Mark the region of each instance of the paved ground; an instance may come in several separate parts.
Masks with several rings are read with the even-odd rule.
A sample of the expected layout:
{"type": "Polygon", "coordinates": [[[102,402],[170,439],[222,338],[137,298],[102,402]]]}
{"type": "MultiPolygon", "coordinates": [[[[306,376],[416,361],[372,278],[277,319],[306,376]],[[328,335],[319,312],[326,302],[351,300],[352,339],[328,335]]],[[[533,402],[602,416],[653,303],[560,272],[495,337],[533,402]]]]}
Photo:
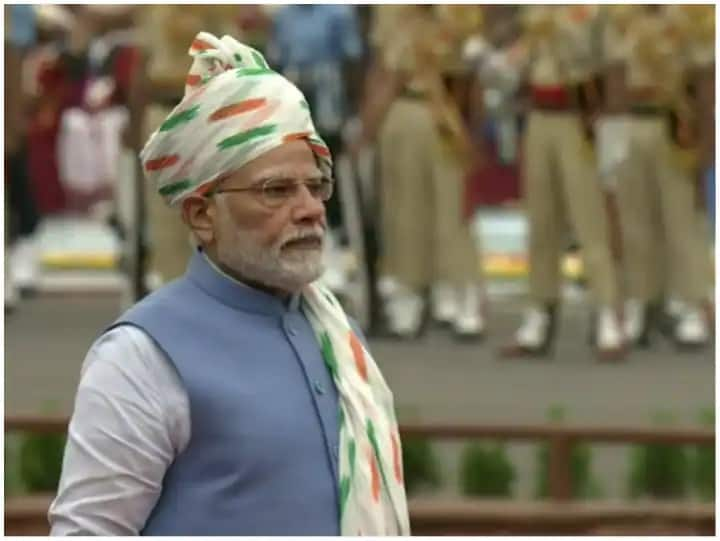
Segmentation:
{"type": "MultiPolygon", "coordinates": [[[[544,421],[547,409],[554,404],[565,404],[572,423],[600,425],[644,425],[650,423],[655,410],[663,409],[673,412],[679,425],[694,426],[700,409],[714,405],[714,366],[712,349],[697,353],[680,355],[659,337],[651,350],[633,355],[628,363],[617,367],[595,363],[585,343],[588,317],[583,305],[571,303],[565,308],[554,358],[550,361],[511,363],[499,361],[495,353],[499,345],[510,335],[521,311],[517,299],[492,302],[487,340],[480,344],[459,344],[441,329],[434,329],[417,342],[403,343],[387,340],[371,340],[373,351],[395,393],[401,420],[492,423],[532,423],[544,421]]],[[[51,413],[70,414],[79,370],[86,349],[97,333],[117,316],[120,300],[116,295],[39,297],[26,301],[5,321],[5,384],[6,414],[51,413]]],[[[594,471],[603,479],[608,496],[622,495],[628,448],[599,448],[595,452],[594,471]]],[[[518,492],[527,497],[532,489],[534,446],[514,445],[509,449],[519,469],[518,492]]],[[[453,443],[437,444],[448,480],[441,494],[453,492],[455,470],[460,445],[453,443]]]]}

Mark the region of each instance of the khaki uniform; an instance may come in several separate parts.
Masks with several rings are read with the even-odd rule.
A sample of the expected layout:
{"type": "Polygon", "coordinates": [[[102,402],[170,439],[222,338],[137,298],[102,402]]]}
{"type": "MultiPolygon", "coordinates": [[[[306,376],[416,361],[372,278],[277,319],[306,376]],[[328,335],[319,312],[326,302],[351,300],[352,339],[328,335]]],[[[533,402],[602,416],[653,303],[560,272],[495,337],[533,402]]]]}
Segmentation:
{"type": "Polygon", "coordinates": [[[525,29],[524,38],[528,53],[528,77],[533,97],[533,106],[528,118],[525,140],[524,179],[524,201],[529,223],[529,272],[530,294],[534,303],[544,305],[558,301],[561,278],[559,264],[567,224],[571,226],[582,248],[582,254],[594,300],[601,306],[614,306],[618,299],[612,256],[609,247],[608,228],[602,189],[596,173],[594,152],[577,108],[577,97],[573,89],[589,80],[594,74],[597,52],[594,41],[598,12],[592,6],[576,5],[563,7],[539,6],[527,7],[524,15],[525,29]]]}
{"type": "Polygon", "coordinates": [[[390,107],[380,131],[378,142],[381,183],[382,274],[393,277],[401,284],[418,292],[438,281],[444,281],[458,287],[477,282],[481,275],[476,243],[472,237],[468,221],[464,218],[465,176],[469,168],[470,144],[457,105],[451,100],[442,83],[443,66],[451,66],[450,58],[460,58],[460,53],[449,37],[462,37],[464,29],[458,32],[456,8],[450,10],[408,5],[377,7],[373,39],[385,67],[401,75],[404,80],[403,88],[390,107]]]}
{"type": "Polygon", "coordinates": [[[673,292],[681,301],[696,304],[705,297],[708,286],[707,233],[701,234],[696,211],[697,183],[697,154],[694,142],[684,140],[686,127],[692,130],[693,112],[685,91],[692,50],[686,37],[692,33],[681,7],[665,6],[655,11],[643,10],[635,15],[626,27],[624,48],[627,91],[630,106],[628,159],[618,185],[618,202],[622,224],[627,296],[645,303],[657,301],[665,292],[673,292]],[[676,112],[678,121],[671,121],[671,112],[676,112]]]}
{"type": "MultiPolygon", "coordinates": [[[[185,5],[180,9],[171,5],[145,5],[138,9],[138,22],[144,47],[149,56],[147,74],[152,99],[146,111],[144,122],[144,141],[163,122],[174,106],[183,96],[186,77],[193,61],[188,53],[192,40],[199,31],[207,31],[219,36],[227,34],[237,37],[237,29],[234,24],[237,7],[230,5],[185,5]]],[[[188,228],[182,221],[179,209],[169,209],[157,192],[156,186],[146,184],[146,194],[148,225],[150,240],[148,271],[159,275],[165,283],[183,274],[192,250],[188,228]]]]}

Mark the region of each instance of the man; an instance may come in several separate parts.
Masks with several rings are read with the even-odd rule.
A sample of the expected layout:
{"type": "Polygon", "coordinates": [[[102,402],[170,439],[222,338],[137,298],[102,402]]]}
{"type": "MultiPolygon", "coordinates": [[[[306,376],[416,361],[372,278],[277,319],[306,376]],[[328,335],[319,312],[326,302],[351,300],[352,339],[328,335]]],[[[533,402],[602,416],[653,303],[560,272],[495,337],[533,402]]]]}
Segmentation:
{"type": "Polygon", "coordinates": [[[592,84],[596,52],[592,42],[597,19],[594,6],[575,5],[571,6],[532,6],[526,8],[526,36],[529,60],[528,75],[532,103],[525,134],[524,193],[529,225],[529,279],[531,304],[513,342],[503,353],[510,358],[546,355],[554,338],[556,312],[560,294],[560,257],[568,223],[582,247],[582,255],[597,310],[592,332],[596,351],[600,360],[615,361],[622,357],[622,338],[616,311],[618,300],[612,256],[610,252],[604,194],[595,174],[592,142],[589,132],[589,116],[582,112],[598,102],[592,84]]]}
{"type": "Polygon", "coordinates": [[[434,296],[436,306],[449,299],[449,310],[435,310],[437,317],[450,324],[456,336],[462,339],[481,339],[485,330],[478,248],[464,214],[465,177],[471,166],[474,154],[462,111],[452,93],[453,87],[467,76],[460,52],[462,43],[480,24],[478,6],[383,5],[377,5],[372,35],[376,51],[375,67],[369,74],[359,146],[377,141],[378,169],[381,180],[381,276],[378,288],[385,301],[387,327],[394,336],[405,339],[417,337],[425,328],[428,290],[439,287],[441,293],[434,296]]]}
{"type": "Polygon", "coordinates": [[[198,246],[183,277],[163,287],[129,310],[96,341],[86,359],[71,423],[59,491],[49,513],[53,534],[240,535],[407,535],[409,531],[398,432],[391,393],[370,354],[356,334],[336,299],[312,282],[320,276],[322,244],[326,226],[323,202],[332,194],[331,155],[316,132],[302,92],[268,67],[260,53],[226,36],[221,39],[201,31],[189,49],[194,62],[187,79],[185,97],[148,141],[141,155],[147,177],[154,182],[167,203],[179,209],[198,246]]]}
{"type": "Polygon", "coordinates": [[[624,82],[630,114],[627,129],[629,140],[628,159],[618,186],[618,200],[622,225],[628,300],[625,307],[625,333],[629,343],[648,346],[651,317],[658,310],[663,293],[673,293],[683,302],[672,331],[679,346],[699,346],[706,343],[709,337],[703,306],[708,289],[707,254],[708,247],[707,236],[700,233],[695,211],[697,194],[696,182],[697,156],[695,105],[685,89],[693,82],[692,68],[712,60],[714,34],[711,27],[704,48],[711,52],[698,59],[689,36],[702,35],[704,17],[714,21],[714,12],[701,12],[700,20],[692,24],[683,6],[644,6],[635,8],[636,14],[628,19],[624,33],[617,32],[619,38],[608,44],[621,50],[617,55],[624,64],[624,82]]]}

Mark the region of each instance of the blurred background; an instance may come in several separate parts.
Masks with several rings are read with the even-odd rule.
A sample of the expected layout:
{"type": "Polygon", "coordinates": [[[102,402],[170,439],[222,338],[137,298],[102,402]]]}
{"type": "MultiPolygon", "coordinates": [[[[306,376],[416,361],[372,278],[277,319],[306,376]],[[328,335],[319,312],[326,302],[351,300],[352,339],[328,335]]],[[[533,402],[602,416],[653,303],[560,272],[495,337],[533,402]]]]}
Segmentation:
{"type": "Polygon", "coordinates": [[[328,204],[329,238],[324,279],[360,323],[394,394],[404,439],[404,463],[414,534],[714,533],[715,463],[714,284],[715,6],[329,5],[5,5],[5,533],[47,533],[45,513],[59,476],[65,426],[72,409],[81,363],[90,344],[121,312],[150,291],[182,274],[190,251],[186,230],[144,180],[137,156],[145,141],[183,97],[191,41],[200,30],[231,35],[259,50],[306,94],[317,128],[335,156],[336,194],[328,204]],[[557,258],[557,292],[529,279],[532,249],[557,258]],[[618,293],[607,307],[595,301],[594,284],[608,282],[618,293]],[[539,292],[558,301],[551,311],[527,312],[539,292]],[[582,255],[607,252],[610,272],[598,272],[582,255]],[[559,222],[530,233],[529,218],[535,212],[559,222]],[[507,355],[507,344],[522,345],[526,356],[507,355]],[[598,354],[606,343],[616,354],[611,363],[598,354]],[[533,348],[523,343],[530,332],[540,337],[533,348]],[[529,190],[528,178],[552,179],[529,190]],[[539,205],[547,198],[561,201],[557,207],[539,205]],[[554,114],[577,121],[551,123],[554,114]],[[660,126],[658,136],[646,136],[650,126],[660,126]],[[581,158],[588,168],[570,167],[581,158]]]}

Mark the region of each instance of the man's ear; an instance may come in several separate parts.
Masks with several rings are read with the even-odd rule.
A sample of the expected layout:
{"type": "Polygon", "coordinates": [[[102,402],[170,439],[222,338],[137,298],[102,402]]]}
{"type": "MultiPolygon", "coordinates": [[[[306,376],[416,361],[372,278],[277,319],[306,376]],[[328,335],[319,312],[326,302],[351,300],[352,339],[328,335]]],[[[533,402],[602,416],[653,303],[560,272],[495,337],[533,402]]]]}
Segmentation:
{"type": "Polygon", "coordinates": [[[182,201],[181,211],[183,220],[195,235],[202,243],[206,247],[212,244],[215,240],[215,230],[214,225],[216,217],[216,209],[209,199],[196,195],[190,195],[182,201]]]}

